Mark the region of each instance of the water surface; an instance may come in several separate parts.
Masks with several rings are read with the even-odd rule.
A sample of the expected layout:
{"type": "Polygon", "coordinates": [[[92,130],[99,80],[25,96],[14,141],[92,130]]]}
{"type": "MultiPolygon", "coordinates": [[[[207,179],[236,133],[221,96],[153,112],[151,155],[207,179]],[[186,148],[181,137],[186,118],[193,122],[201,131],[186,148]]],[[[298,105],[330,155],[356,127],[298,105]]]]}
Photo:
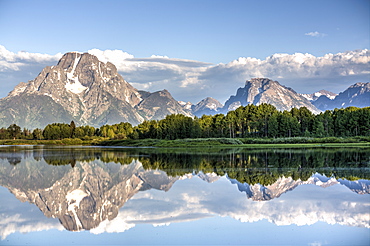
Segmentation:
{"type": "Polygon", "coordinates": [[[370,238],[370,153],[368,148],[314,149],[211,149],[201,151],[172,149],[136,148],[56,147],[28,146],[2,146],[0,150],[0,245],[119,245],[336,245],[368,245],[370,238]]]}

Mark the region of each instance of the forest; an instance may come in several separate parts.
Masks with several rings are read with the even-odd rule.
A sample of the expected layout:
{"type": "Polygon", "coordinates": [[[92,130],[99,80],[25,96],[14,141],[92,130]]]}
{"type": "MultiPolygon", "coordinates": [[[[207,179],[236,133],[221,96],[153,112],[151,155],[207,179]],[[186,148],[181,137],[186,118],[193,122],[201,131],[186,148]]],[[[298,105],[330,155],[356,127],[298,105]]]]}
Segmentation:
{"type": "Polygon", "coordinates": [[[48,125],[43,129],[38,128],[31,130],[22,128],[15,124],[0,129],[0,139],[10,139],[53,140],[70,138],[91,139],[99,137],[106,139],[165,139],[169,140],[191,138],[257,138],[312,137],[341,137],[370,136],[370,107],[363,108],[351,107],[340,109],[328,110],[316,115],[304,107],[298,109],[294,108],[289,111],[279,111],[272,105],[268,104],[254,105],[241,106],[234,111],[230,111],[226,114],[206,115],[194,118],[178,114],[167,115],[165,119],[145,121],[135,127],[126,122],[112,125],[104,125],[98,128],[90,126],[76,126],[73,120],[70,124],[64,123],[53,123],[48,125]]]}

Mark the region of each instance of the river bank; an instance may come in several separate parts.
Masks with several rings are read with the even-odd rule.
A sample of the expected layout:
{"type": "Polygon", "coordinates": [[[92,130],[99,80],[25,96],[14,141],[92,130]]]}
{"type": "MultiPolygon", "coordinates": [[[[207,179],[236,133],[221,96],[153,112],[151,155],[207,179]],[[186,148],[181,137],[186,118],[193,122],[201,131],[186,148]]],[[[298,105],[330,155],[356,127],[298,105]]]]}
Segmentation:
{"type": "Polygon", "coordinates": [[[99,138],[82,139],[76,138],[69,138],[58,140],[28,140],[24,139],[8,140],[0,140],[0,145],[50,145],[63,146],[67,145],[102,146],[116,146],[139,147],[185,147],[189,148],[200,147],[220,147],[225,146],[230,147],[235,146],[239,147],[262,148],[288,148],[317,147],[341,147],[345,146],[364,147],[370,147],[370,137],[359,137],[339,138],[335,137],[319,138],[314,138],[297,137],[293,138],[241,138],[207,138],[185,139],[168,140],[160,139],[127,139],[119,140],[115,139],[99,138]]]}

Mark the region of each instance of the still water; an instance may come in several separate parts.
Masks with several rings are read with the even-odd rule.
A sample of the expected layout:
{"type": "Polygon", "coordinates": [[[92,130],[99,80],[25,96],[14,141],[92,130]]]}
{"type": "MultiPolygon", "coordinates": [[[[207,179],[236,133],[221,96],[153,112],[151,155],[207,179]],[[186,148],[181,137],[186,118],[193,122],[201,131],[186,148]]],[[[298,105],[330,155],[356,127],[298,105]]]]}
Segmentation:
{"type": "Polygon", "coordinates": [[[37,146],[0,146],[0,245],[370,245],[370,148],[264,149],[210,149],[202,151],[144,148],[53,147],[37,146]]]}

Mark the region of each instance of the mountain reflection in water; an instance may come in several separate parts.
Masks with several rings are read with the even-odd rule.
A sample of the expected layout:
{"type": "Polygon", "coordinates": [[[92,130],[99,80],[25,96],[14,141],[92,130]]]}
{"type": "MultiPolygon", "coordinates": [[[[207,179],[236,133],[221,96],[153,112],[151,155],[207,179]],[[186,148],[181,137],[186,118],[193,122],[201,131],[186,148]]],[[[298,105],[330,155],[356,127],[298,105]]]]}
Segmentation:
{"type": "MultiPolygon", "coordinates": [[[[112,232],[122,232],[142,223],[162,225],[216,216],[227,216],[243,222],[253,222],[265,219],[277,225],[310,225],[320,221],[332,224],[370,228],[369,215],[369,203],[370,183],[369,179],[370,153],[366,149],[292,150],[238,150],[234,149],[191,153],[171,150],[141,149],[77,148],[44,148],[36,146],[27,147],[0,147],[0,185],[8,189],[18,200],[36,205],[46,217],[57,218],[66,230],[70,231],[89,230],[93,233],[112,232]]],[[[23,226],[26,220],[18,217],[20,213],[6,215],[6,211],[0,211],[0,232],[3,240],[10,234],[23,226]]],[[[26,222],[35,225],[39,222],[33,218],[33,222],[26,222]]],[[[30,231],[38,229],[34,226],[30,231]]]]}

